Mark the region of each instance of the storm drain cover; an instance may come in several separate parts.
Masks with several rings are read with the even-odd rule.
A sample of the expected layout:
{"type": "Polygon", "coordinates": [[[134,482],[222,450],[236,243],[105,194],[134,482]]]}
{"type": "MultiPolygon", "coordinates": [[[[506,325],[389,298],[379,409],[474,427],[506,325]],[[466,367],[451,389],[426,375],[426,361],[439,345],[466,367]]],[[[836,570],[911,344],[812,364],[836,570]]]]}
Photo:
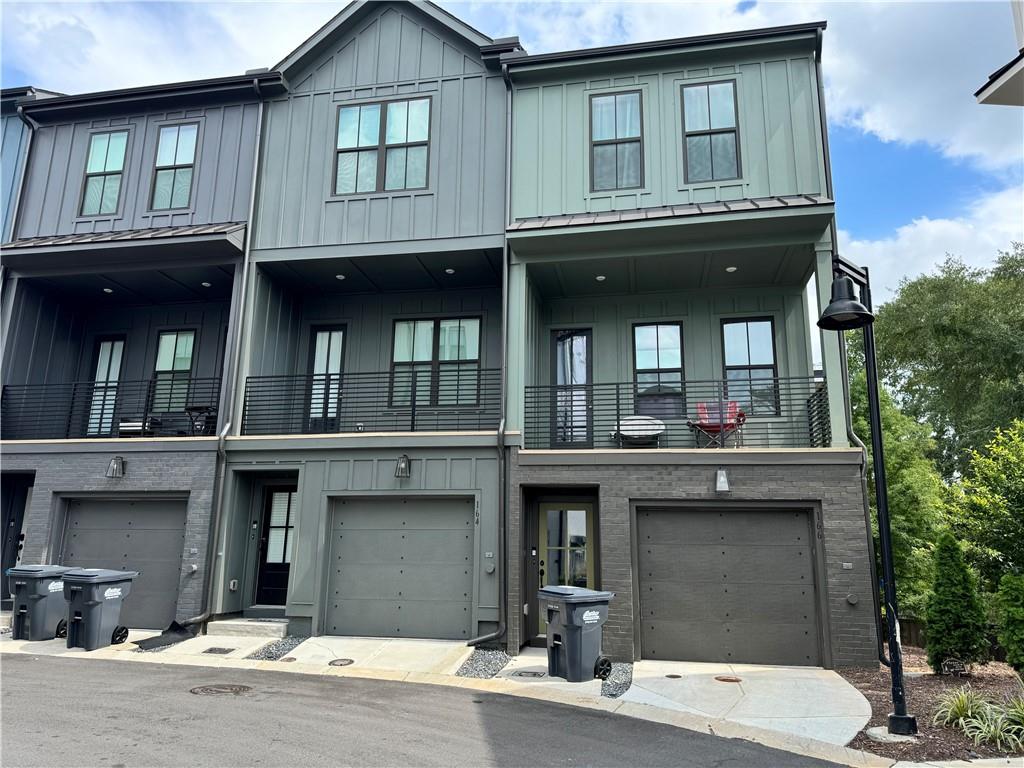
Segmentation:
{"type": "Polygon", "coordinates": [[[197,695],[220,695],[224,694],[237,695],[250,691],[252,687],[248,686],[235,684],[213,684],[192,688],[190,692],[197,695]]]}
{"type": "Polygon", "coordinates": [[[541,678],[546,676],[546,673],[544,672],[529,670],[521,670],[514,673],[513,672],[514,676],[532,678],[541,678]]]}
{"type": "Polygon", "coordinates": [[[666,674],[665,677],[669,679],[681,679],[683,675],[677,674],[666,674]]]}
{"type": "Polygon", "coordinates": [[[235,648],[219,647],[211,647],[204,650],[203,653],[206,654],[225,655],[230,653],[236,650],[235,648]]]}
{"type": "Polygon", "coordinates": [[[721,675],[714,678],[716,681],[728,683],[741,683],[741,678],[735,676],[727,675],[721,675]]]}
{"type": "Polygon", "coordinates": [[[341,667],[350,665],[354,663],[354,659],[342,658],[336,658],[327,663],[331,666],[341,667]]]}

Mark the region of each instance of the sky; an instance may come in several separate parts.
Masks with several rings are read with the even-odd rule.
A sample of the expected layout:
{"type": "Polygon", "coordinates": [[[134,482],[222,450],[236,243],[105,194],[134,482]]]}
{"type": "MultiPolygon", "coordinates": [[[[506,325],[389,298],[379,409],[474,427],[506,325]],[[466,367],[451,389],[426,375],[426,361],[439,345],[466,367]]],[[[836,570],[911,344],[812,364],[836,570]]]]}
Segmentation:
{"type": "MultiPolygon", "coordinates": [[[[1024,238],[1024,108],[977,105],[973,95],[991,73],[1012,59],[1016,50],[1009,0],[955,2],[807,1],[644,2],[625,0],[570,2],[441,2],[444,8],[491,37],[517,35],[531,53],[705,34],[826,19],[823,60],[840,250],[846,258],[870,267],[876,304],[889,299],[901,280],[933,270],[950,253],[979,268],[991,265],[997,252],[1024,238]]],[[[228,75],[277,63],[342,8],[345,2],[133,2],[19,3],[0,1],[0,54],[2,86],[30,85],[71,93],[228,75]]]]}

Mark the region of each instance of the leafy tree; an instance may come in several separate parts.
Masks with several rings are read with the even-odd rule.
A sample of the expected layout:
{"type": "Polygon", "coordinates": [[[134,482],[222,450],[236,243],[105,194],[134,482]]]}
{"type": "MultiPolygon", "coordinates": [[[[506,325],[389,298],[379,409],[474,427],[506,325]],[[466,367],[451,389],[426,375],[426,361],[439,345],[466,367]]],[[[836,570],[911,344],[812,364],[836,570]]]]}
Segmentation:
{"type": "Polygon", "coordinates": [[[1007,574],[1002,577],[997,595],[998,637],[1000,643],[1007,654],[1007,663],[1020,674],[1024,676],[1024,575],[1007,574]]]}
{"type": "Polygon", "coordinates": [[[952,491],[950,519],[953,530],[967,543],[967,555],[977,566],[986,589],[994,590],[1005,572],[1024,573],[1024,420],[1017,420],[1004,430],[996,430],[995,435],[982,451],[971,451],[966,476],[952,491]]]}
{"type": "Polygon", "coordinates": [[[987,651],[986,616],[978,595],[976,580],[966,564],[959,542],[949,530],[939,536],[934,552],[934,568],[935,576],[927,610],[927,661],[936,673],[941,672],[942,662],[952,657],[968,663],[985,660],[987,651]]]}
{"type": "Polygon", "coordinates": [[[899,393],[907,414],[934,426],[939,447],[938,466],[944,477],[951,480],[964,471],[972,450],[981,450],[996,427],[1006,427],[1015,419],[1024,418],[1024,243],[1014,243],[1009,252],[1000,252],[992,269],[972,269],[952,256],[934,273],[901,282],[896,296],[879,309],[876,325],[881,371],[889,388],[899,393]]]}
{"type": "MultiPolygon", "coordinates": [[[[880,402],[895,569],[900,612],[903,617],[923,618],[932,578],[932,548],[942,521],[944,505],[944,485],[931,457],[935,449],[930,427],[919,423],[902,412],[884,388],[880,393],[880,402]]],[[[851,402],[854,431],[865,440],[872,453],[869,437],[866,378],[861,364],[861,370],[854,374],[851,389],[851,402]]],[[[871,461],[868,462],[868,484],[874,531],[877,539],[877,512],[871,461]]]]}

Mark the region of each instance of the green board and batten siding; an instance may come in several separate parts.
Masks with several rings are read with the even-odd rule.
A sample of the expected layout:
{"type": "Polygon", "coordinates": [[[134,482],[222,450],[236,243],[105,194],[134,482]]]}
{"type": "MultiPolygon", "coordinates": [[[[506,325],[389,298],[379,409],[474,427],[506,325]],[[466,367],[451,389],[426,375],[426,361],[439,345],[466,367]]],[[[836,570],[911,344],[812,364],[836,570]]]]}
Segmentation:
{"type": "Polygon", "coordinates": [[[513,122],[512,216],[518,218],[795,194],[824,194],[825,182],[814,59],[806,45],[779,52],[777,58],[761,58],[721,64],[723,53],[700,62],[701,53],[678,57],[674,64],[662,63],[662,71],[652,72],[649,65],[626,58],[603,66],[590,66],[587,77],[576,73],[515,75],[513,122]],[[739,108],[741,179],[685,184],[683,170],[681,95],[682,86],[735,79],[739,108]],[[589,96],[639,88],[643,98],[644,152],[644,188],[618,192],[589,192],[589,96]]]}

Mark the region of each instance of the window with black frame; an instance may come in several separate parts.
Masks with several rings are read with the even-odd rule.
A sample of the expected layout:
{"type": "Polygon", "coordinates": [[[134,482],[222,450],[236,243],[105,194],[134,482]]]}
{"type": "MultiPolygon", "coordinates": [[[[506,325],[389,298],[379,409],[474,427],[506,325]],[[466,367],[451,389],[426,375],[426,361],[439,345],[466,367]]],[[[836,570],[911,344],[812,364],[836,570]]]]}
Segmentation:
{"type": "Polygon", "coordinates": [[[735,179],[740,177],[740,167],[736,94],[734,81],[682,87],[684,137],[683,144],[685,163],[685,181],[689,183],[735,179]]]}
{"type": "Polygon", "coordinates": [[[128,138],[127,130],[91,134],[87,157],[80,215],[85,216],[111,215],[117,213],[119,204],[128,138]]]}
{"type": "Polygon", "coordinates": [[[641,95],[639,91],[591,96],[591,187],[593,191],[606,191],[639,188],[643,185],[643,169],[641,95]]]}
{"type": "Polygon", "coordinates": [[[339,108],[336,144],[336,160],[334,194],[339,195],[427,188],[430,115],[430,98],[417,99],[345,106],[339,108]]]}
{"type": "Polygon", "coordinates": [[[635,414],[659,418],[680,418],[685,410],[683,391],[682,327],[680,323],[636,324],[633,329],[635,380],[635,414]]]}
{"type": "Polygon", "coordinates": [[[456,406],[477,405],[479,397],[480,369],[480,318],[445,318],[444,319],[400,320],[395,322],[392,362],[391,406],[407,406],[414,402],[418,406],[456,406]]]}
{"type": "Polygon", "coordinates": [[[737,401],[746,415],[751,416],[779,415],[778,371],[775,351],[773,319],[767,318],[747,319],[727,320],[722,322],[725,386],[725,397],[731,401],[737,401]]]}

